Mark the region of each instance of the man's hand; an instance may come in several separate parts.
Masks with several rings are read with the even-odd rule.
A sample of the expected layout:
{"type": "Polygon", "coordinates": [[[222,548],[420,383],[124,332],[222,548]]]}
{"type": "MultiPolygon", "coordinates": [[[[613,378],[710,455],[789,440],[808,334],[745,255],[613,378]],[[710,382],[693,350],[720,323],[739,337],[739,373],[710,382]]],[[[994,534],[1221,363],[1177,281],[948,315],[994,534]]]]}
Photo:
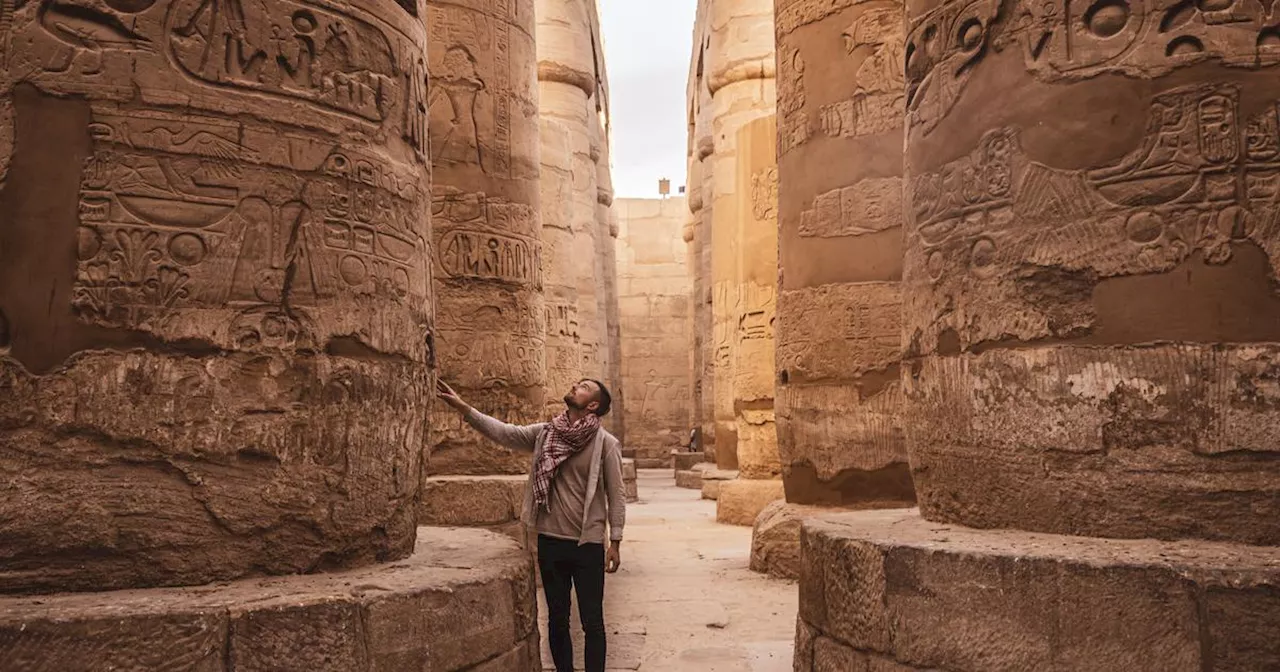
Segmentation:
{"type": "Polygon", "coordinates": [[[621,562],[620,555],[620,542],[615,541],[611,541],[606,553],[606,564],[605,571],[608,573],[616,573],[620,567],[621,562]]]}
{"type": "Polygon", "coordinates": [[[436,397],[460,413],[464,414],[471,408],[468,404],[462,400],[460,396],[446,383],[443,380],[437,379],[436,392],[436,397]]]}

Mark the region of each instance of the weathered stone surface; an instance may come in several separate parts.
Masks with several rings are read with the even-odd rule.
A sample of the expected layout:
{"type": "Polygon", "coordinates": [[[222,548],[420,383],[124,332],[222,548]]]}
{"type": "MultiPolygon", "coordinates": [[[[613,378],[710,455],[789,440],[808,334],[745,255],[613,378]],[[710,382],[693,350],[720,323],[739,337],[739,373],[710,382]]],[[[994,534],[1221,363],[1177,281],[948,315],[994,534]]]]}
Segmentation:
{"type": "Polygon", "coordinates": [[[901,419],[903,397],[899,379],[903,209],[902,164],[904,30],[901,7],[891,4],[841,1],[778,0],[776,26],[778,49],[779,257],[782,271],[778,310],[777,343],[779,448],[789,501],[807,504],[844,505],[890,498],[913,501],[901,419]]]}
{"type": "Polygon", "coordinates": [[[638,483],[637,479],[638,475],[636,461],[632,459],[627,458],[622,460],[622,467],[624,483],[624,489],[628,503],[638,501],[638,483]]]}
{"type": "Polygon", "coordinates": [[[1065,29],[1031,2],[1003,11],[927,1],[910,8],[909,52],[936,31],[978,22],[966,38],[907,66],[908,109],[907,158],[909,211],[903,276],[904,328],[912,367],[907,380],[908,438],[924,516],[963,524],[1114,537],[1200,538],[1280,545],[1280,422],[1270,384],[1280,352],[1280,301],[1273,283],[1280,257],[1273,155],[1280,144],[1273,56],[1262,56],[1257,41],[1270,33],[1259,7],[1237,8],[1230,31],[1218,23],[1216,11],[1128,10],[1118,24],[1101,4],[1069,48],[1065,29]]]}
{"type": "Polygon", "coordinates": [[[85,590],[200,583],[259,574],[309,572],[401,558],[412,552],[434,351],[427,151],[426,32],[422,19],[392,0],[314,5],[276,0],[248,4],[230,16],[215,3],[181,0],[110,3],[8,2],[0,13],[0,146],[12,145],[0,198],[0,347],[0,591],[85,590]]]}
{"type": "Polygon", "coordinates": [[[658,199],[617,199],[614,206],[619,216],[618,261],[619,298],[623,356],[622,368],[623,388],[629,401],[625,408],[628,431],[627,444],[636,449],[636,458],[650,464],[663,461],[671,451],[687,444],[691,424],[690,409],[689,343],[691,287],[685,245],[678,234],[688,214],[684,198],[658,199]]]}
{"type": "Polygon", "coordinates": [[[700,470],[694,470],[684,470],[675,472],[675,480],[677,487],[688,489],[701,489],[703,486],[703,472],[700,470]]]}
{"type": "Polygon", "coordinates": [[[963,672],[1040,669],[1101,670],[1224,670],[1267,669],[1280,661],[1280,647],[1272,636],[1280,603],[1280,549],[1227,543],[1100,539],[1011,531],[987,531],[928,522],[912,510],[878,510],[810,518],[804,523],[800,613],[809,639],[827,637],[840,645],[886,657],[911,669],[934,668],[963,672]]]}
{"type": "MultiPolygon", "coordinates": [[[[747,174],[753,188],[743,189],[738,166],[747,158],[739,154],[739,131],[753,120],[773,115],[776,105],[772,0],[745,0],[730,3],[704,0],[707,7],[701,19],[708,23],[703,64],[710,101],[710,131],[714,146],[709,157],[711,168],[702,178],[711,184],[710,279],[708,286],[712,303],[711,335],[713,340],[714,422],[716,463],[723,468],[739,469],[738,450],[739,431],[736,402],[739,398],[738,364],[747,362],[748,351],[740,358],[737,351],[744,329],[761,343],[747,343],[747,350],[772,349],[772,316],[776,294],[776,271],[767,278],[758,277],[757,260],[777,259],[762,253],[759,257],[747,246],[759,236],[776,238],[776,227],[745,226],[746,222],[773,220],[767,196],[776,193],[772,175],[747,174]]],[[[761,387],[758,364],[743,368],[742,392],[761,387]]],[[[766,375],[770,401],[772,397],[772,370],[766,375]]],[[[768,156],[774,153],[759,151],[759,155],[768,156]]]]}
{"type": "Polygon", "coordinates": [[[767,505],[774,501],[784,499],[784,489],[781,480],[760,480],[740,478],[721,482],[716,498],[717,504],[717,523],[745,526],[753,526],[757,518],[767,505]]]}
{"type": "Polygon", "coordinates": [[[754,522],[750,568],[754,571],[785,579],[798,580],[800,573],[800,547],[801,525],[804,518],[832,512],[828,509],[791,504],[783,500],[775,500],[764,507],[754,522]]]}
{"type": "MultiPolygon", "coordinates": [[[[540,145],[538,134],[534,0],[494,3],[483,0],[427,0],[425,17],[432,32],[427,62],[433,85],[428,104],[433,167],[432,206],[435,239],[438,330],[436,338],[442,374],[476,409],[514,423],[537,422],[543,414],[546,376],[540,209],[540,145]]],[[[443,423],[434,428],[428,470],[431,475],[521,473],[527,470],[527,458],[489,443],[447,409],[441,408],[443,423]]]]}
{"type": "Polygon", "coordinates": [[[532,559],[509,539],[479,530],[419,527],[416,553],[402,562],[329,574],[242,580],[203,588],[162,588],[48,596],[0,598],[0,654],[10,667],[34,672],[76,669],[223,670],[296,669],[334,670],[497,670],[519,672],[540,671],[532,559]]]}
{"type": "Polygon", "coordinates": [[[423,496],[419,506],[418,519],[420,524],[430,526],[476,527],[499,526],[519,521],[523,504],[527,476],[510,475],[481,477],[459,476],[444,476],[428,478],[423,485],[423,496]]]}
{"type": "Polygon", "coordinates": [[[607,284],[601,222],[597,211],[600,195],[600,161],[604,150],[602,129],[598,128],[598,114],[607,109],[597,55],[598,18],[595,14],[595,3],[582,0],[536,0],[539,109],[542,145],[541,187],[544,296],[547,320],[546,362],[547,372],[546,415],[563,411],[562,397],[574,383],[586,377],[605,381],[609,346],[607,284]]]}
{"type": "Polygon", "coordinates": [[[697,464],[705,464],[706,457],[704,452],[692,452],[680,449],[673,449],[670,454],[673,469],[676,471],[693,470],[697,464]]]}
{"type": "Polygon", "coordinates": [[[738,472],[734,470],[727,470],[712,468],[705,469],[701,472],[702,482],[702,499],[716,500],[719,496],[720,486],[723,482],[738,478],[738,472]]]}

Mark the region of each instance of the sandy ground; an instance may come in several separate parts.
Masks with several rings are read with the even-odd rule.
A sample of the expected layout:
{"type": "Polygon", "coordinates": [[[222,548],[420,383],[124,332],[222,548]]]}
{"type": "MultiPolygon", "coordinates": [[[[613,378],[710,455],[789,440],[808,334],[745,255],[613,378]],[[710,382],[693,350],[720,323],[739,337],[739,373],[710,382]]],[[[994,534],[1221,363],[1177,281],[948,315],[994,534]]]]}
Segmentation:
{"type": "MultiPolygon", "coordinates": [[[[629,505],[621,571],[609,577],[606,586],[606,626],[608,630],[608,669],[653,672],[791,672],[797,601],[797,585],[757,575],[748,569],[752,529],[716,524],[714,502],[700,499],[698,491],[675,488],[672,470],[640,470],[638,478],[640,502],[629,505]]],[[[575,656],[581,671],[582,636],[574,614],[575,656]]],[[[546,645],[543,620],[543,669],[554,670],[546,645]]],[[[545,620],[545,608],[540,598],[540,613],[545,620]]]]}

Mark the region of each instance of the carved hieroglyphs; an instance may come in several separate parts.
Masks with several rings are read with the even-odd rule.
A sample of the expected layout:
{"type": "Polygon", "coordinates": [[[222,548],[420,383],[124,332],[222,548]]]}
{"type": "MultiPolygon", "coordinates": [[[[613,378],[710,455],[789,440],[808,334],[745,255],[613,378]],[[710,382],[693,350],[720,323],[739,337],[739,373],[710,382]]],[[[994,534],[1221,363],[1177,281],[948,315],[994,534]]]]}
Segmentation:
{"type": "Polygon", "coordinates": [[[151,0],[78,3],[44,0],[3,4],[0,139],[8,169],[0,196],[0,315],[0,416],[0,537],[0,590],[76,590],[199,583],[257,573],[297,573],[403,557],[411,552],[433,351],[425,33],[421,19],[390,0],[361,3],[215,0],[151,0]]]}
{"type": "Polygon", "coordinates": [[[742,223],[747,214],[741,211],[737,183],[737,132],[751,120],[772,115],[776,106],[772,1],[735,2],[708,0],[702,19],[710,24],[706,32],[708,45],[703,55],[702,70],[710,96],[710,133],[714,140],[714,149],[708,158],[712,170],[704,172],[702,180],[710,182],[711,209],[710,257],[710,287],[712,298],[711,323],[715,446],[716,462],[723,468],[737,469],[737,416],[734,405],[735,345],[744,299],[738,282],[742,223]]]}
{"type": "Polygon", "coordinates": [[[902,389],[899,379],[902,250],[902,148],[904,81],[901,70],[905,36],[901,6],[893,2],[813,2],[782,0],[776,3],[778,47],[779,173],[779,242],[782,277],[778,308],[778,434],[788,501],[804,504],[851,505],[859,502],[914,501],[901,423],[902,389]]]}
{"type": "Polygon", "coordinates": [[[598,19],[593,2],[585,0],[538,0],[536,7],[539,99],[542,152],[541,184],[544,272],[547,321],[547,380],[546,411],[553,414],[563,409],[561,398],[573,383],[585,377],[605,380],[609,344],[607,318],[608,307],[605,265],[598,242],[603,215],[598,215],[600,163],[604,156],[607,123],[601,119],[604,79],[597,56],[598,19]]]}
{"type": "Polygon", "coordinates": [[[940,1],[909,4],[905,47],[906,101],[902,302],[904,431],[921,510],[847,514],[806,527],[797,654],[800,667],[817,669],[819,656],[869,657],[908,669],[1270,669],[1280,664],[1274,633],[1280,608],[1280,426],[1275,381],[1280,365],[1280,200],[1280,95],[1273,7],[1264,3],[1095,0],[1060,3],[940,1]],[[834,601],[827,586],[858,585],[834,601]]]}
{"type": "Polygon", "coordinates": [[[622,344],[622,386],[628,403],[624,408],[628,432],[627,447],[634,449],[637,465],[646,468],[670,465],[670,451],[684,448],[688,439],[691,405],[687,332],[691,286],[686,247],[679,233],[685,224],[688,212],[684,198],[662,199],[619,199],[613,204],[620,220],[618,281],[623,290],[619,297],[622,344]]]}
{"type": "Polygon", "coordinates": [[[712,269],[711,265],[712,157],[715,145],[711,121],[712,106],[706,59],[710,43],[709,2],[698,2],[686,97],[686,106],[689,117],[687,199],[691,216],[689,269],[693,280],[693,300],[691,306],[692,341],[691,384],[694,411],[693,424],[698,430],[699,447],[710,462],[716,462],[714,412],[714,342],[712,331],[713,294],[711,290],[712,269]]]}
{"type": "MultiPolygon", "coordinates": [[[[427,2],[430,134],[433,166],[432,216],[435,235],[439,357],[442,375],[481,411],[520,424],[541,419],[546,375],[540,200],[534,0],[427,2]]],[[[528,459],[482,439],[454,413],[440,413],[427,470],[433,475],[525,473],[528,459]]]]}

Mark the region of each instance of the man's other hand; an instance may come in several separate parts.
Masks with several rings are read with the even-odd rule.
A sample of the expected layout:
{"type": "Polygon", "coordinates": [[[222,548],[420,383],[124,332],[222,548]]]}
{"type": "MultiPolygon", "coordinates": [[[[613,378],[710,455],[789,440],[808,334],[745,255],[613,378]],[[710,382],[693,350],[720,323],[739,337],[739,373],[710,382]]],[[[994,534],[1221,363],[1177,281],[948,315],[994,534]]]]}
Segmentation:
{"type": "Polygon", "coordinates": [[[436,390],[436,397],[460,413],[466,413],[470,408],[452,388],[442,380],[437,379],[436,390]]]}
{"type": "Polygon", "coordinates": [[[608,573],[616,573],[620,567],[621,562],[620,555],[620,544],[617,542],[611,542],[606,553],[606,564],[605,571],[608,573]]]}

